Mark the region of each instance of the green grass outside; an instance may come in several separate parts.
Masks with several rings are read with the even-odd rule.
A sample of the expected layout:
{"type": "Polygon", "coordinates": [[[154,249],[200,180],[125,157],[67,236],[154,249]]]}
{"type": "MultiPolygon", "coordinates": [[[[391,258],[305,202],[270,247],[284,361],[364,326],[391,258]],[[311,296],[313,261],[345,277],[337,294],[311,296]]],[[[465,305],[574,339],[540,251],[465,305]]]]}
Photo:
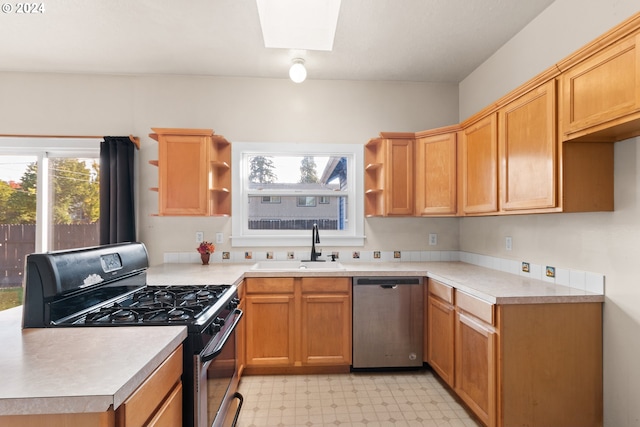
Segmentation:
{"type": "Polygon", "coordinates": [[[22,287],[11,287],[9,288],[0,288],[0,311],[14,307],[22,304],[23,291],[22,287]]]}

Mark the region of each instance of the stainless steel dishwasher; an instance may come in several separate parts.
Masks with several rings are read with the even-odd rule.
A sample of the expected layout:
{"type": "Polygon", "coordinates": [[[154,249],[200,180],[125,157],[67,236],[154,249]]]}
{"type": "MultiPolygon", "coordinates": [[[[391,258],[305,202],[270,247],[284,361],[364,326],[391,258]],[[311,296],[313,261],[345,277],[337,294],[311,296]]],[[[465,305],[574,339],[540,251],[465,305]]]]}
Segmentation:
{"type": "Polygon", "coordinates": [[[423,324],[424,298],[422,277],[353,277],[353,368],[384,368],[421,367],[423,363],[423,324]]]}

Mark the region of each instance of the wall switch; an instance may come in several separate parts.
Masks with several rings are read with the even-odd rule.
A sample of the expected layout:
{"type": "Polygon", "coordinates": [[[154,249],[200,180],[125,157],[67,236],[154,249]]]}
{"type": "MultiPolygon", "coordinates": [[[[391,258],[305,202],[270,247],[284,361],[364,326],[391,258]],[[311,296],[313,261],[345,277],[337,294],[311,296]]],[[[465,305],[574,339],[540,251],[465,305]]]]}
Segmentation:
{"type": "Polygon", "coordinates": [[[196,243],[202,243],[204,240],[204,233],[200,231],[199,231],[197,232],[196,233],[196,243]]]}
{"type": "Polygon", "coordinates": [[[216,243],[220,244],[223,243],[224,237],[222,232],[217,232],[216,235],[216,243]]]}
{"type": "Polygon", "coordinates": [[[511,251],[512,249],[512,237],[506,237],[505,240],[505,248],[507,251],[511,251]]]}
{"type": "Polygon", "coordinates": [[[429,236],[429,244],[430,246],[434,246],[437,245],[437,234],[435,233],[430,233],[429,236]]]}

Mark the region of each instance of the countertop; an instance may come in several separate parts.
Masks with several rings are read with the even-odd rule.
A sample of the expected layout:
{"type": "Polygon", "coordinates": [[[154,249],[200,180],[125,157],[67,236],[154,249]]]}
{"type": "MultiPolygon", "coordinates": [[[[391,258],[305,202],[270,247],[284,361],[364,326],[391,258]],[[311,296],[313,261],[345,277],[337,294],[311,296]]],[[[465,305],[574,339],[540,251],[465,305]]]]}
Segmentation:
{"type": "MultiPolygon", "coordinates": [[[[21,329],[22,306],[0,312],[0,415],[99,412],[118,407],[160,364],[187,336],[186,326],[94,327],[21,329]]],[[[492,303],[505,304],[603,302],[605,296],[489,269],[461,262],[372,262],[343,263],[344,270],[273,271],[269,270],[252,270],[250,263],[216,263],[206,266],[195,264],[165,264],[148,269],[148,285],[175,284],[238,284],[244,277],[284,277],[307,276],[315,277],[332,276],[343,277],[366,276],[424,276],[433,278],[492,303]]]]}
{"type": "Polygon", "coordinates": [[[341,263],[345,270],[306,270],[292,271],[252,270],[250,263],[223,263],[206,265],[192,264],[165,264],[148,269],[148,284],[237,284],[245,277],[294,277],[298,276],[313,277],[396,276],[420,276],[432,278],[491,303],[498,304],[571,303],[576,302],[604,302],[604,295],[481,267],[462,262],[367,262],[341,263]]]}
{"type": "Polygon", "coordinates": [[[99,412],[107,411],[111,407],[116,408],[139,387],[146,378],[175,350],[187,336],[187,329],[183,326],[107,327],[92,327],[21,329],[22,306],[0,312],[0,415],[99,412]]]}

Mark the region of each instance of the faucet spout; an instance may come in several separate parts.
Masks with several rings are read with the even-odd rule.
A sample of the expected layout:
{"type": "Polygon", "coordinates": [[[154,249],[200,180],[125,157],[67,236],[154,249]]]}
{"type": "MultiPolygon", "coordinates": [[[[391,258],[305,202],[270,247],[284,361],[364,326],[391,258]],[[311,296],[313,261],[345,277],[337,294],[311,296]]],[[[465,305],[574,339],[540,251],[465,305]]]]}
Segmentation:
{"type": "Polygon", "coordinates": [[[312,261],[317,261],[319,255],[316,251],[315,243],[320,243],[318,228],[317,224],[314,223],[312,229],[312,243],[310,259],[312,261]]]}

